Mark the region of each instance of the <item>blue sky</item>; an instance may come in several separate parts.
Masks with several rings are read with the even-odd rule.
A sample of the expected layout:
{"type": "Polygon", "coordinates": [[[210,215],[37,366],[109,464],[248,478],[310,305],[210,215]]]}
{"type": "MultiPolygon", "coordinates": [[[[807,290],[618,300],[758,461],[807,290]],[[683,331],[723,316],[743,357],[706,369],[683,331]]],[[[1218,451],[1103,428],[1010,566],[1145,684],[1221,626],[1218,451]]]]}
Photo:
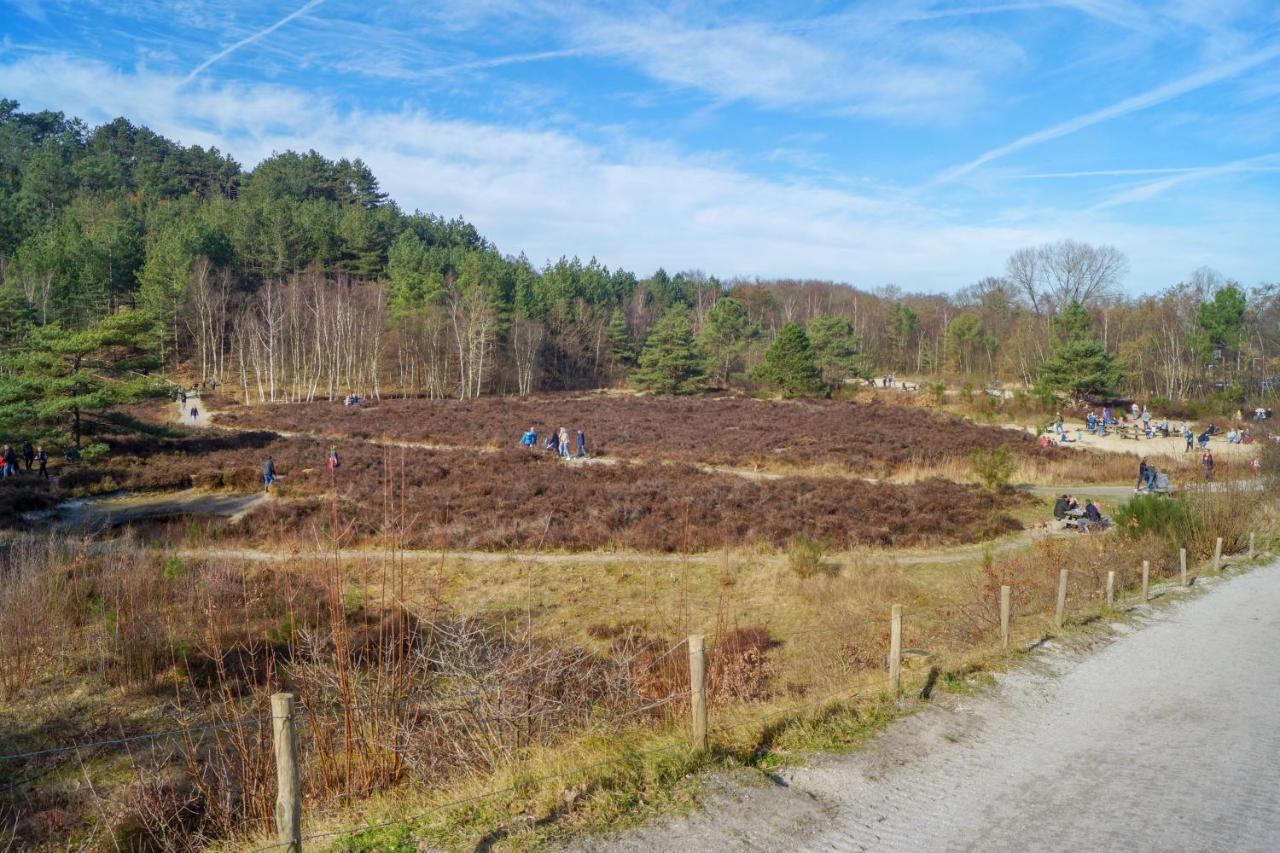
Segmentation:
{"type": "Polygon", "coordinates": [[[219,0],[0,0],[0,96],[18,98],[26,109],[57,108],[97,123],[121,114],[184,142],[217,146],[249,167],[273,151],[295,148],[366,159],[401,206],[466,217],[509,254],[524,252],[536,262],[573,253],[637,271],[697,269],[720,276],[811,277],[924,291],[951,291],[1002,271],[1005,258],[1020,247],[1067,237],[1117,245],[1131,260],[1125,290],[1147,292],[1174,283],[1204,264],[1249,284],[1280,279],[1280,3],[1227,0],[1012,2],[547,3],[542,0],[234,2],[219,0]]]}

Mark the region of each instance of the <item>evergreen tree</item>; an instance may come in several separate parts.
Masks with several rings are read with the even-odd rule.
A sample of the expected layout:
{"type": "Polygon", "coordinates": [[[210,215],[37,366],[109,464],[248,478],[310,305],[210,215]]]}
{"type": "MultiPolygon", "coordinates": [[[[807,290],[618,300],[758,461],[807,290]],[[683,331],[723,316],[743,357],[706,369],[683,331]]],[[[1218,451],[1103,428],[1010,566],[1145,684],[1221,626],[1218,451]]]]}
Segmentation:
{"type": "Polygon", "coordinates": [[[692,393],[703,389],[705,385],[703,358],[696,344],[688,311],[674,306],[662,314],[651,328],[638,361],[638,365],[629,378],[636,388],[664,393],[692,393]]]}
{"type": "Polygon", "coordinates": [[[153,322],[139,310],[121,310],[84,329],[69,330],[52,323],[32,330],[23,346],[0,352],[0,432],[34,437],[55,430],[65,429],[78,448],[87,422],[98,419],[117,406],[168,395],[165,384],[145,372],[158,365],[147,353],[153,322]]]}
{"type": "Polygon", "coordinates": [[[742,358],[754,333],[746,311],[741,303],[730,297],[719,298],[707,313],[697,334],[697,340],[707,359],[707,364],[711,379],[720,387],[727,387],[733,372],[741,366],[742,358]]]}
{"type": "Polygon", "coordinates": [[[870,374],[867,360],[860,351],[860,340],[848,318],[829,315],[817,315],[808,324],[807,332],[814,354],[814,360],[825,383],[832,388],[843,386],[847,380],[857,377],[868,378],[870,374]]]}
{"type": "Polygon", "coordinates": [[[792,321],[782,326],[776,339],[765,353],[764,363],[755,370],[756,378],[781,390],[786,397],[818,396],[826,394],[826,388],[815,362],[813,350],[805,330],[792,321]]]}
{"type": "Polygon", "coordinates": [[[1079,301],[1073,301],[1051,323],[1056,340],[1051,358],[1041,364],[1038,384],[1042,391],[1068,394],[1076,401],[1087,395],[1111,395],[1122,380],[1123,373],[1113,354],[1108,351],[1102,343],[1092,336],[1092,322],[1087,311],[1079,301]]]}
{"type": "Polygon", "coordinates": [[[1239,349],[1244,337],[1244,319],[1247,303],[1244,292],[1233,284],[1228,284],[1215,292],[1211,300],[1201,303],[1195,319],[1195,329],[1191,337],[1192,348],[1202,362],[1209,362],[1220,358],[1224,359],[1239,349]]]}
{"type": "Polygon", "coordinates": [[[636,353],[624,315],[620,309],[615,309],[612,313],[606,331],[610,360],[615,367],[629,368],[634,367],[636,363],[636,353]]]}

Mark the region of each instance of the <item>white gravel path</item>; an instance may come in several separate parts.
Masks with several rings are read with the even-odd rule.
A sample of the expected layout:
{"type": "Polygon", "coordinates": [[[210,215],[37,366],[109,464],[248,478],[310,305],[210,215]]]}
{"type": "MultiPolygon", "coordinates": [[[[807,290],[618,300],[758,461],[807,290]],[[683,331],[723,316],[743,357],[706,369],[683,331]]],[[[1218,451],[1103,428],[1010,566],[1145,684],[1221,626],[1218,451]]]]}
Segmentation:
{"type": "Polygon", "coordinates": [[[1280,850],[1280,661],[1280,566],[1279,562],[1215,583],[1212,592],[1159,608],[1139,631],[1117,625],[1122,637],[1091,654],[1051,651],[1037,655],[1033,664],[1001,677],[999,689],[976,699],[949,697],[893,725],[861,752],[778,774],[772,787],[739,787],[720,779],[705,811],[605,840],[582,840],[573,849],[598,851],[849,850],[1197,850],[1280,850]]]}

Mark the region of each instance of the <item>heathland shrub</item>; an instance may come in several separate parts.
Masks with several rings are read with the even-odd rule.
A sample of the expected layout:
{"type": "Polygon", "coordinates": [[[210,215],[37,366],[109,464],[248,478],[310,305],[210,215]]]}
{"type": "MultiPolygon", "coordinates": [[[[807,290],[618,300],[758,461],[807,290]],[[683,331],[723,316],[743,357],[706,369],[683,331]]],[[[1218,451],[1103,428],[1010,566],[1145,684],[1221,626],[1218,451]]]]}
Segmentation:
{"type": "Polygon", "coordinates": [[[803,580],[821,574],[836,575],[839,567],[824,560],[829,548],[829,543],[824,540],[814,538],[804,534],[797,534],[791,538],[787,548],[788,566],[795,575],[803,580]]]}
{"type": "Polygon", "coordinates": [[[993,492],[1002,490],[1008,487],[1011,478],[1018,465],[1008,445],[1003,444],[992,450],[975,450],[970,456],[972,470],[984,487],[993,492]]]}
{"type": "Polygon", "coordinates": [[[1167,539],[1171,542],[1178,543],[1184,539],[1190,522],[1189,513],[1185,499],[1143,494],[1137,495],[1117,508],[1113,517],[1120,534],[1131,538],[1152,535],[1167,539]]]}

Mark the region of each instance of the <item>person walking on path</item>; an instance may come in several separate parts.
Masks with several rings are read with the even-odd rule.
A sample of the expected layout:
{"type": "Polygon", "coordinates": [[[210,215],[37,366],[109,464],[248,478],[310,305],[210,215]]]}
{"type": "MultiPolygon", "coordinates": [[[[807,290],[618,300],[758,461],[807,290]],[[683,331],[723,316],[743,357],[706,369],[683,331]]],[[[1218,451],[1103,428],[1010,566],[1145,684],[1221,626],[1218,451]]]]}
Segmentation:
{"type": "Polygon", "coordinates": [[[586,458],[588,454],[587,454],[585,434],[582,429],[578,429],[576,433],[576,443],[575,458],[586,458]]]}
{"type": "Polygon", "coordinates": [[[48,455],[42,446],[38,446],[36,450],[35,458],[38,465],[38,469],[37,476],[41,477],[47,481],[50,479],[47,469],[48,455]]]}
{"type": "Polygon", "coordinates": [[[527,450],[535,450],[537,443],[537,433],[535,427],[531,427],[521,436],[520,445],[527,450]]]}
{"type": "Polygon", "coordinates": [[[335,448],[331,447],[328,452],[328,458],[327,462],[328,468],[331,474],[335,473],[340,464],[338,453],[335,448]]]}
{"type": "Polygon", "coordinates": [[[273,460],[271,455],[268,454],[263,464],[263,480],[264,490],[269,493],[270,489],[276,478],[273,460]]]}
{"type": "Polygon", "coordinates": [[[35,456],[34,450],[30,442],[27,441],[22,444],[22,455],[25,465],[25,471],[29,473],[32,468],[35,456]]]}
{"type": "Polygon", "coordinates": [[[568,459],[570,455],[569,436],[567,429],[561,426],[558,433],[558,442],[561,458],[568,459]]]}
{"type": "Polygon", "coordinates": [[[17,455],[10,445],[5,445],[0,460],[3,466],[3,477],[18,476],[17,455]]]}
{"type": "Polygon", "coordinates": [[[199,412],[198,408],[194,404],[190,408],[189,412],[192,424],[198,423],[199,412]]]}
{"type": "Polygon", "coordinates": [[[1194,432],[1188,424],[1184,426],[1185,434],[1185,447],[1184,452],[1191,452],[1194,447],[1195,437],[1194,432]]]}
{"type": "Polygon", "coordinates": [[[1213,478],[1215,464],[1211,450],[1206,449],[1202,457],[1202,463],[1204,470],[1204,480],[1207,482],[1212,480],[1213,478]]]}

